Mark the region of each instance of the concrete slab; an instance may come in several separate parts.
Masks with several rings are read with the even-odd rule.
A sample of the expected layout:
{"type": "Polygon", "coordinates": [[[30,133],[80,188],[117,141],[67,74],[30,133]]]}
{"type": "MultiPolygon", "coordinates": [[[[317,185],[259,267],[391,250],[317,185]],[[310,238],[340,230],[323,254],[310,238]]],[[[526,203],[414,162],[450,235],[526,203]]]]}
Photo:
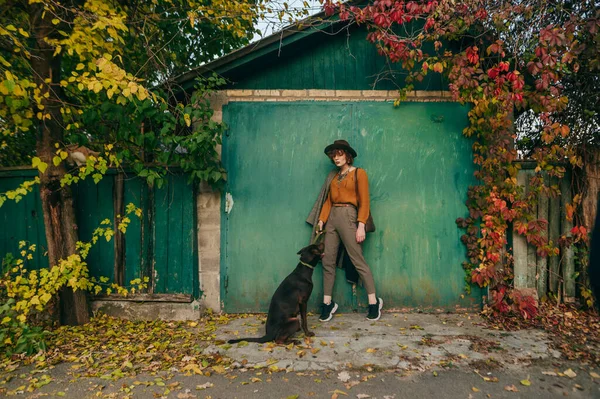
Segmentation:
{"type": "Polygon", "coordinates": [[[290,371],[323,370],[338,370],[348,368],[397,369],[422,371],[438,366],[453,365],[457,366],[491,362],[500,366],[523,365],[535,359],[551,359],[561,355],[550,348],[547,333],[533,330],[510,332],[486,329],[481,318],[474,314],[415,314],[385,313],[380,321],[374,322],[368,321],[363,314],[337,314],[330,322],[320,323],[316,315],[309,315],[309,327],[317,336],[309,339],[298,333],[299,345],[287,345],[245,343],[231,345],[222,343],[230,338],[259,337],[264,333],[264,316],[250,316],[246,318],[234,319],[224,325],[219,325],[215,334],[219,341],[205,349],[206,353],[219,353],[234,360],[234,368],[270,367],[290,371]]]}

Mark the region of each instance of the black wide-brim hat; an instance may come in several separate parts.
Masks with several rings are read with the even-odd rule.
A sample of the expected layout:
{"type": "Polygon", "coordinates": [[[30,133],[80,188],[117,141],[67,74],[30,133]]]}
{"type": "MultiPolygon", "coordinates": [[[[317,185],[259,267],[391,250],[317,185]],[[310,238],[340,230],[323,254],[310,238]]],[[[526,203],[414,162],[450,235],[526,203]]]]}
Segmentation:
{"type": "Polygon", "coordinates": [[[340,149],[346,151],[354,158],[358,157],[356,152],[349,144],[346,140],[335,140],[334,143],[329,145],[325,148],[324,153],[327,154],[332,150],[340,149]]]}

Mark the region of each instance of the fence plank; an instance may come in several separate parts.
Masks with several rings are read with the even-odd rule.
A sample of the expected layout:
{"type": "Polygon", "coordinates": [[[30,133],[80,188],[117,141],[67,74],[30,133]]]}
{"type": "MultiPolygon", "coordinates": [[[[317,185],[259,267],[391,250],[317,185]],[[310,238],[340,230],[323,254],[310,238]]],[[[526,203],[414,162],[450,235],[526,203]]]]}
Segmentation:
{"type": "MultiPolygon", "coordinates": [[[[527,243],[527,288],[536,288],[537,284],[536,278],[537,270],[537,256],[536,249],[532,244],[527,243]]],[[[531,192],[530,183],[530,179],[535,175],[535,171],[531,169],[527,169],[525,172],[527,177],[526,184],[527,189],[526,190],[527,193],[531,192]]]]}
{"type": "MultiPolygon", "coordinates": [[[[537,287],[538,297],[541,298],[547,295],[548,283],[548,257],[538,256],[537,261],[537,287]]],[[[537,216],[540,219],[547,221],[549,220],[549,199],[543,192],[539,194],[537,216]]],[[[549,186],[549,177],[545,172],[543,177],[545,186],[549,186]]],[[[548,237],[548,223],[542,234],[544,237],[548,237]]]]}
{"type": "Polygon", "coordinates": [[[154,251],[153,266],[153,293],[165,293],[166,291],[168,278],[169,250],[168,240],[170,236],[169,227],[169,212],[172,200],[171,195],[172,188],[168,185],[163,188],[154,190],[155,196],[153,234],[154,251]]]}
{"type": "MultiPolygon", "coordinates": [[[[560,235],[560,221],[561,217],[560,212],[560,197],[555,198],[550,198],[549,203],[549,224],[548,229],[549,239],[555,246],[558,245],[558,239],[560,235]]],[[[548,258],[549,274],[549,290],[554,294],[558,294],[560,273],[559,266],[560,256],[552,256],[548,258]]],[[[551,185],[558,185],[559,182],[557,177],[551,177],[551,185]]]]}
{"type": "MultiPolygon", "coordinates": [[[[525,237],[514,232],[513,237],[513,247],[514,269],[514,284],[515,288],[527,288],[527,243],[525,237]]],[[[527,183],[527,175],[524,170],[520,170],[517,175],[517,180],[518,184],[526,189],[527,183]]]]}
{"type": "Polygon", "coordinates": [[[124,216],[124,175],[122,172],[113,177],[115,182],[113,187],[114,215],[113,217],[115,234],[114,237],[114,279],[115,283],[122,286],[125,284],[125,267],[124,263],[125,253],[125,236],[119,229],[120,218],[124,216]]]}
{"type": "MultiPolygon", "coordinates": [[[[563,292],[565,300],[572,300],[575,296],[575,280],[574,276],[575,268],[574,254],[573,247],[570,246],[566,248],[562,248],[563,252],[562,257],[562,266],[564,282],[563,292]]],[[[561,181],[561,234],[570,237],[573,225],[572,221],[567,220],[566,205],[572,202],[571,181],[570,173],[566,173],[564,177],[561,181]]]]}

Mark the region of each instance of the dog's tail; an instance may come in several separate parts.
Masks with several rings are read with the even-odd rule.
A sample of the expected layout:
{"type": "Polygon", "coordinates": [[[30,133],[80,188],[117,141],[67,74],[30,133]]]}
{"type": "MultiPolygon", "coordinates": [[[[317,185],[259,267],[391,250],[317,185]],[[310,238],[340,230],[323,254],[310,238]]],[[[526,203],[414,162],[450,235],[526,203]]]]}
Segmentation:
{"type": "Polygon", "coordinates": [[[269,335],[265,335],[265,336],[258,338],[248,338],[232,339],[227,342],[230,344],[238,343],[244,341],[248,342],[265,343],[274,340],[274,337],[273,337],[269,335]]]}

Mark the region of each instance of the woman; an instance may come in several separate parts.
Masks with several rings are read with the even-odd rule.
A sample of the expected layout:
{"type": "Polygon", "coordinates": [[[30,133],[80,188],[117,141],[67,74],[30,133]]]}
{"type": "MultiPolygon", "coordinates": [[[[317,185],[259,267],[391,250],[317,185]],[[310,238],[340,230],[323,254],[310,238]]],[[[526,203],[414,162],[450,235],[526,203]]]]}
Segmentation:
{"type": "Polygon", "coordinates": [[[383,301],[376,297],[374,280],[369,266],[364,259],[361,244],[366,238],[365,227],[370,211],[368,180],[365,170],[351,166],[358,153],[344,140],[337,140],[332,144],[326,147],[324,151],[338,169],[329,186],[329,190],[320,212],[318,222],[318,230],[322,231],[325,225],[325,252],[322,260],[324,280],[324,296],[321,315],[319,320],[325,322],[330,320],[339,307],[332,299],[332,293],[335,280],[337,253],[341,241],[367,290],[369,304],[367,319],[376,320],[380,319],[383,301]]]}

